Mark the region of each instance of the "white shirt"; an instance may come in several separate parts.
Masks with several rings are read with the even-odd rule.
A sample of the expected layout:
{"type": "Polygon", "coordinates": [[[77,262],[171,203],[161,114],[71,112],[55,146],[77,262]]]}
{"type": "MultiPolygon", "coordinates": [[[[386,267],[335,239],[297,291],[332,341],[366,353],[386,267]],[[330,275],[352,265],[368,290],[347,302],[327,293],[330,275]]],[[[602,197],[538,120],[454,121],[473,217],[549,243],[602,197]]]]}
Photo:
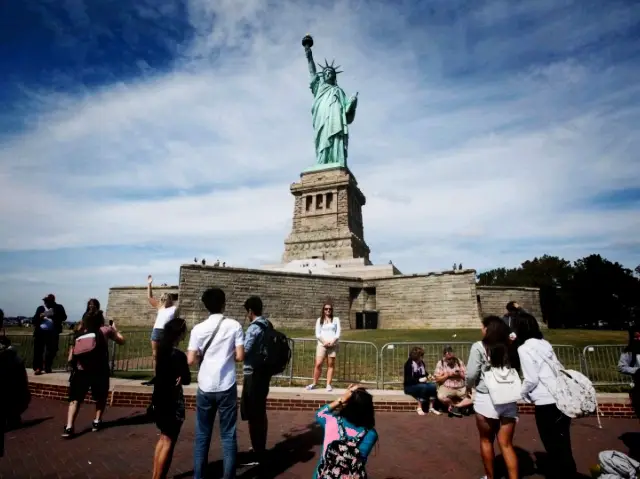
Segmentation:
{"type": "Polygon", "coordinates": [[[325,321],[324,324],[321,324],[321,318],[317,319],[315,330],[316,338],[320,341],[326,342],[339,339],[341,332],[340,321],[338,317],[334,317],[332,322],[325,321]]]}
{"type": "Polygon", "coordinates": [[[164,329],[165,325],[174,318],[176,310],[176,306],[172,306],[167,308],[163,308],[158,310],[156,320],[154,324],[153,329],[164,329]]]}
{"type": "Polygon", "coordinates": [[[552,369],[544,358],[553,363],[557,362],[557,359],[550,343],[544,340],[530,338],[518,348],[518,353],[524,378],[522,393],[524,398],[529,400],[536,405],[542,405],[555,404],[555,400],[549,389],[554,389],[556,382],[556,377],[552,369]]]}
{"type": "Polygon", "coordinates": [[[39,326],[41,329],[46,331],[53,330],[54,327],[52,319],[54,312],[52,308],[46,308],[45,306],[45,311],[43,312],[44,316],[39,326]]]}
{"type": "MultiPolygon", "coordinates": [[[[224,320],[201,362],[197,380],[199,389],[207,393],[228,391],[236,382],[235,348],[244,344],[244,335],[241,325],[232,318],[224,317],[224,320]]],[[[197,351],[200,356],[212,334],[223,317],[223,314],[212,314],[208,319],[197,325],[191,331],[188,348],[189,351],[197,351]]]]}

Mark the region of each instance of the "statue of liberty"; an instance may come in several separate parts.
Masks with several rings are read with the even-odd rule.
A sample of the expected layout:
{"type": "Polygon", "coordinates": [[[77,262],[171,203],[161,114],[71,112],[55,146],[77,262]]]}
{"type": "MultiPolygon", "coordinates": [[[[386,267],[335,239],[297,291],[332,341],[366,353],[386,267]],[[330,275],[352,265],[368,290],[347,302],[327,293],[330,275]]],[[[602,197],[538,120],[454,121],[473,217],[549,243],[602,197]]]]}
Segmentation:
{"type": "Polygon", "coordinates": [[[347,99],[345,92],[337,85],[338,66],[334,66],[334,61],[330,64],[325,60],[325,65],[317,64],[322,71],[318,72],[311,51],[313,40],[310,35],[306,35],[302,41],[308,63],[310,78],[310,87],[314,97],[312,108],[312,116],[315,139],[316,161],[315,169],[333,165],[347,167],[348,145],[348,125],[354,121],[357,104],[357,94],[349,99],[347,99]]]}

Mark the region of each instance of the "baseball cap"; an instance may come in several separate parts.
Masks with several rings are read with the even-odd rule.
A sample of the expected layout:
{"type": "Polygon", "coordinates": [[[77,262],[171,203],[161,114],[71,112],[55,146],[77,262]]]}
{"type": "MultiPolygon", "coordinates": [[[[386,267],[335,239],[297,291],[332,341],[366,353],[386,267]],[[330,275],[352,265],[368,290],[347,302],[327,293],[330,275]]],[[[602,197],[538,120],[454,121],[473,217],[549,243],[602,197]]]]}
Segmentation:
{"type": "Polygon", "coordinates": [[[48,301],[55,302],[55,295],[53,294],[49,294],[42,299],[44,301],[48,301]]]}

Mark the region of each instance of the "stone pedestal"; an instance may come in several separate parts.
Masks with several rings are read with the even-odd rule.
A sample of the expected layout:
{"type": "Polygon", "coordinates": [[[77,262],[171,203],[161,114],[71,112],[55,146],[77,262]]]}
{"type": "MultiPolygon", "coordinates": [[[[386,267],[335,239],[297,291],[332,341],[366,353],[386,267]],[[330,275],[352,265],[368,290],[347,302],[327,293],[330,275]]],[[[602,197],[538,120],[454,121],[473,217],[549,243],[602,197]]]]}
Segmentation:
{"type": "Polygon", "coordinates": [[[348,168],[338,167],[302,173],[300,181],[292,184],[290,189],[295,198],[295,203],[291,233],[285,241],[285,250],[282,258],[283,264],[293,260],[317,258],[327,260],[337,260],[355,258],[363,258],[366,264],[370,264],[369,258],[370,250],[364,240],[362,214],[362,208],[367,200],[357,185],[357,181],[348,168]]]}

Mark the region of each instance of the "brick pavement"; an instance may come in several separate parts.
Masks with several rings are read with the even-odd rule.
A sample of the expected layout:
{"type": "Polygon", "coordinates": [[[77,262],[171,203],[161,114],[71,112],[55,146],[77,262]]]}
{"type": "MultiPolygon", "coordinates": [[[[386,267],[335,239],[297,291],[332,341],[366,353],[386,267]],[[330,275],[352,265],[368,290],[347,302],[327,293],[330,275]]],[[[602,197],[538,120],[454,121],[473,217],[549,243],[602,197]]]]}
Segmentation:
{"type": "MultiPolygon", "coordinates": [[[[154,424],[143,424],[139,419],[142,409],[128,408],[110,408],[105,417],[108,427],[97,433],[87,432],[68,442],[60,437],[67,407],[62,401],[35,399],[24,417],[25,427],[7,433],[5,457],[0,460],[0,478],[83,478],[124,477],[139,478],[150,477],[152,456],[157,434],[154,424]]],[[[478,451],[474,418],[452,419],[445,417],[418,417],[409,413],[386,412],[377,414],[380,445],[369,461],[368,470],[373,479],[423,478],[434,477],[469,478],[480,477],[483,473],[478,451]]],[[[313,425],[313,413],[306,411],[270,411],[269,447],[273,448],[271,473],[266,477],[297,478],[310,478],[318,457],[321,434],[313,425]]],[[[628,453],[628,444],[640,436],[638,420],[604,418],[602,430],[597,429],[594,419],[577,420],[572,429],[575,455],[581,472],[586,473],[601,449],[617,449],[628,453]]],[[[516,430],[516,445],[520,448],[522,476],[536,476],[535,456],[544,459],[532,416],[523,416],[516,430]]],[[[170,477],[191,478],[192,444],[194,434],[193,413],[189,412],[177,447],[170,477]]],[[[210,457],[212,477],[219,477],[221,452],[216,428],[210,457]]],[[[93,412],[91,404],[81,410],[77,425],[77,432],[89,427],[93,412]]],[[[239,451],[246,451],[249,445],[246,423],[239,422],[239,451]]],[[[250,468],[240,468],[237,475],[243,478],[255,477],[250,468]]]]}

